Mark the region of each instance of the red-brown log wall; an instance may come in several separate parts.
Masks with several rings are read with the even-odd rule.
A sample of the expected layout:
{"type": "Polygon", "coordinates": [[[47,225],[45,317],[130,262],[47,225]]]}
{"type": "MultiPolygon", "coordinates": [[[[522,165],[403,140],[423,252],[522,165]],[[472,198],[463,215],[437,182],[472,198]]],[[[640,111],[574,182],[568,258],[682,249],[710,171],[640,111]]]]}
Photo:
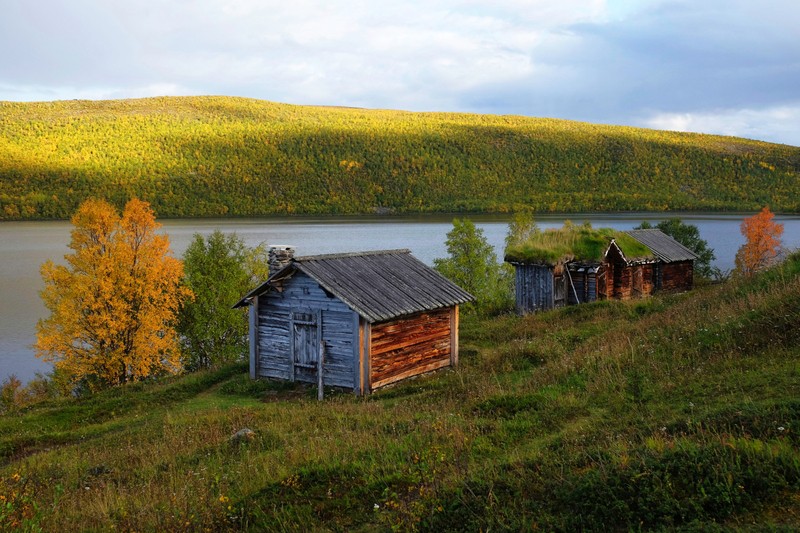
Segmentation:
{"type": "Polygon", "coordinates": [[[661,289],[665,291],[678,291],[691,290],[693,286],[693,261],[685,261],[683,262],[670,263],[662,265],[662,280],[661,289]]]}
{"type": "Polygon", "coordinates": [[[613,288],[611,292],[613,298],[624,300],[651,295],[654,291],[655,287],[654,264],[633,265],[615,264],[613,268],[613,288]]]}
{"type": "Polygon", "coordinates": [[[418,314],[384,323],[372,325],[370,339],[370,387],[374,389],[405,378],[451,365],[451,313],[453,309],[447,308],[440,310],[418,314]]]}

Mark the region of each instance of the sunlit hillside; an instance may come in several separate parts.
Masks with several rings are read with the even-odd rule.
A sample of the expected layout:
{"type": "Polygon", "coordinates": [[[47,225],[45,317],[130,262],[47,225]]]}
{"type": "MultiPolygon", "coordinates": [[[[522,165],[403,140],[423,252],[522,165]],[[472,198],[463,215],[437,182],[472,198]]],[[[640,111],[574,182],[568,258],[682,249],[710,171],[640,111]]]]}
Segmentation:
{"type": "Polygon", "coordinates": [[[541,212],[648,210],[754,210],[768,203],[774,211],[800,212],[800,148],[727,137],[678,133],[513,116],[413,112],[296,106],[232,97],[174,97],[111,101],[64,101],[45,103],[0,103],[0,219],[66,218],[88,196],[101,196],[121,205],[133,195],[151,202],[160,217],[231,216],[302,214],[445,212],[506,212],[525,204],[541,212]]]}

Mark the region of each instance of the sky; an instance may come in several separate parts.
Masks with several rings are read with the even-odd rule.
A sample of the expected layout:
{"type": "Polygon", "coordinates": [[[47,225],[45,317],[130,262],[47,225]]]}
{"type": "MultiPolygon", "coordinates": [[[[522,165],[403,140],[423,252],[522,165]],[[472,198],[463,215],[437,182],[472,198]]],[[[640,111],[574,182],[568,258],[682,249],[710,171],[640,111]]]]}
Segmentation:
{"type": "Polygon", "coordinates": [[[166,95],[232,95],[294,104],[521,115],[730,135],[800,146],[800,0],[242,0],[3,0],[0,33],[0,100],[23,101],[130,98],[166,95]]]}

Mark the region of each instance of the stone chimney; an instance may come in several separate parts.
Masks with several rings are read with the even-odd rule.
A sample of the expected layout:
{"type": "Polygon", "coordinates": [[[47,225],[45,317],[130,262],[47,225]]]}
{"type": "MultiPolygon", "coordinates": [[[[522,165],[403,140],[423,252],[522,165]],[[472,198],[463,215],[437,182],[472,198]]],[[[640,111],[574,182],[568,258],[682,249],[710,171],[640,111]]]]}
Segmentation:
{"type": "Polygon", "coordinates": [[[288,265],[292,260],[294,256],[295,250],[294,246],[290,245],[270,245],[269,248],[268,258],[269,264],[269,275],[271,276],[281,269],[288,265]]]}

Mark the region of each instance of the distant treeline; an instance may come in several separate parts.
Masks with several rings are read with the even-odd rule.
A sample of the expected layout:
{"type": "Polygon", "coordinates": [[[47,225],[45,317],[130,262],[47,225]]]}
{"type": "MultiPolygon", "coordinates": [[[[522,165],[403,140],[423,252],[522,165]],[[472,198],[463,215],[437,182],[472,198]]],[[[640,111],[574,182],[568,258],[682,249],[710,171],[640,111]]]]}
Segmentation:
{"type": "Polygon", "coordinates": [[[540,212],[698,210],[756,210],[767,204],[776,212],[800,212],[800,148],[728,137],[679,133],[513,116],[431,113],[297,106],[231,97],[174,97],[111,101],[64,101],[45,103],[0,103],[0,220],[68,218],[86,197],[104,198],[121,208],[133,196],[150,202],[159,217],[242,216],[286,214],[330,214],[442,212],[509,212],[525,207],[540,212]]]}

